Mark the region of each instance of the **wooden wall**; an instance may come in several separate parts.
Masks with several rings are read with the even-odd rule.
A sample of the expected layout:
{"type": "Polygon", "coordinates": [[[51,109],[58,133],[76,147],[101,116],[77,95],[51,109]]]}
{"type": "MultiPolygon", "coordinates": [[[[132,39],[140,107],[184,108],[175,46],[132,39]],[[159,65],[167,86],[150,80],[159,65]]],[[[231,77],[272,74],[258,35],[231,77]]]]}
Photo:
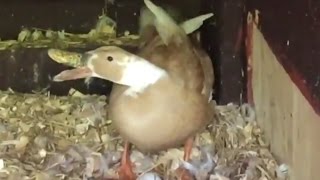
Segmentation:
{"type": "Polygon", "coordinates": [[[261,32],[254,23],[249,23],[248,27],[251,32],[250,40],[252,44],[251,55],[247,58],[250,64],[251,74],[251,80],[249,83],[252,88],[252,102],[255,106],[259,123],[265,132],[267,138],[271,144],[271,150],[277,156],[281,163],[286,163],[290,165],[291,180],[318,180],[320,176],[319,166],[320,168],[320,129],[320,117],[316,112],[299,88],[292,80],[290,76],[275,55],[261,32]]]}
{"type": "MultiPolygon", "coordinates": [[[[36,27],[44,29],[48,29],[59,30],[63,29],[67,32],[78,33],[87,33],[95,24],[98,17],[104,11],[118,23],[118,35],[123,34],[127,29],[132,33],[136,33],[138,28],[138,20],[140,8],[143,4],[143,0],[30,0],[26,1],[14,0],[4,0],[0,2],[0,37],[2,40],[11,39],[16,39],[18,34],[23,27],[36,27]]],[[[180,0],[154,0],[154,2],[171,6],[179,10],[184,18],[190,18],[205,13],[214,12],[214,17],[209,20],[201,27],[203,46],[212,59],[215,67],[216,84],[215,85],[215,99],[221,104],[225,104],[231,102],[240,103],[245,100],[245,73],[244,68],[245,66],[243,37],[241,33],[243,20],[244,6],[244,0],[184,0],[182,4],[180,0]]],[[[0,89],[5,89],[11,87],[15,90],[22,92],[29,92],[49,87],[49,90],[54,94],[65,94],[71,86],[76,88],[84,93],[91,93],[108,94],[111,84],[95,79],[89,88],[85,87],[82,81],[64,82],[59,84],[51,82],[49,77],[66,68],[57,64],[52,63],[46,55],[46,49],[16,49],[16,51],[0,51],[0,89]],[[41,78],[40,83],[36,82],[32,82],[33,74],[32,65],[26,66],[30,63],[40,64],[39,74],[41,78]],[[11,61],[9,57],[11,57],[16,61],[11,61]]],[[[79,49],[76,51],[84,51],[87,49],[79,49]]]]}
{"type": "Polygon", "coordinates": [[[320,176],[320,155],[319,151],[320,145],[320,71],[320,2],[311,0],[310,1],[272,0],[267,1],[249,0],[246,6],[253,16],[248,18],[246,44],[248,65],[248,100],[255,105],[257,111],[260,124],[265,131],[273,152],[282,162],[287,163],[291,166],[292,179],[297,180],[317,180],[320,176]]]}

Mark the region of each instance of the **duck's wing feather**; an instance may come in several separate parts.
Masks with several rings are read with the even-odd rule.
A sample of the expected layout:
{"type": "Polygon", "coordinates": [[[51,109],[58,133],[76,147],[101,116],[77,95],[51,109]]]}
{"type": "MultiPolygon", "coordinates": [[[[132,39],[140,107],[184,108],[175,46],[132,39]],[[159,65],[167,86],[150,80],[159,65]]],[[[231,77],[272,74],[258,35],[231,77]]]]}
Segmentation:
{"type": "Polygon", "coordinates": [[[186,37],[187,37],[185,32],[183,30],[175,21],[164,9],[159,6],[156,5],[149,0],[144,0],[144,2],[146,6],[154,16],[152,23],[156,29],[161,39],[165,45],[175,44],[179,44],[183,43],[186,37]]]}
{"type": "Polygon", "coordinates": [[[194,32],[195,31],[200,28],[204,21],[213,16],[213,13],[209,13],[207,14],[201,15],[194,18],[189,19],[181,23],[180,26],[185,32],[186,34],[190,34],[194,32]]]}
{"type": "MultiPolygon", "coordinates": [[[[156,17],[154,14],[148,7],[144,6],[145,7],[142,7],[140,11],[139,26],[139,33],[142,46],[148,43],[149,42],[158,35],[160,35],[158,33],[155,25],[156,17]]],[[[198,29],[200,28],[204,21],[213,16],[213,13],[208,13],[206,14],[200,15],[196,17],[186,20],[179,24],[180,28],[188,35],[194,32],[198,29]]],[[[161,10],[160,13],[157,17],[169,16],[166,18],[175,22],[180,22],[182,18],[182,16],[180,12],[172,7],[168,6],[167,8],[167,12],[161,10]]],[[[156,7],[158,10],[158,8],[162,9],[160,7],[156,7]]],[[[166,24],[167,26],[167,23],[163,23],[161,24],[166,24]]],[[[159,14],[159,11],[154,11],[158,12],[159,14]]]]}

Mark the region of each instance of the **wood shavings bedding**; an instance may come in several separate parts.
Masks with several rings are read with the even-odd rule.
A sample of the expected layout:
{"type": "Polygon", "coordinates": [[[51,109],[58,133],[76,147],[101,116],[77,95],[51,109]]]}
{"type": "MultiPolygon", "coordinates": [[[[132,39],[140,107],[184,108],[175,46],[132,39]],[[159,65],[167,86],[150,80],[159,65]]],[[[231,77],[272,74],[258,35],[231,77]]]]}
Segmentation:
{"type": "MultiPolygon", "coordinates": [[[[39,180],[56,179],[85,179],[96,178],[117,179],[116,172],[123,148],[121,139],[106,116],[107,105],[105,96],[89,95],[83,95],[75,91],[69,96],[58,97],[45,94],[23,94],[10,91],[1,91],[0,96],[0,179],[35,179],[39,180]]],[[[181,166],[186,168],[199,180],[205,179],[218,180],[226,179],[257,180],[269,180],[286,178],[286,170],[281,169],[270,152],[267,144],[264,140],[262,130],[258,127],[253,109],[249,105],[238,106],[231,104],[224,106],[217,106],[217,118],[206,130],[197,136],[191,162],[183,162],[183,148],[170,149],[156,154],[143,154],[134,148],[131,154],[131,159],[135,166],[135,172],[140,174],[139,179],[147,180],[156,176],[156,179],[175,179],[174,170],[181,166]]]]}

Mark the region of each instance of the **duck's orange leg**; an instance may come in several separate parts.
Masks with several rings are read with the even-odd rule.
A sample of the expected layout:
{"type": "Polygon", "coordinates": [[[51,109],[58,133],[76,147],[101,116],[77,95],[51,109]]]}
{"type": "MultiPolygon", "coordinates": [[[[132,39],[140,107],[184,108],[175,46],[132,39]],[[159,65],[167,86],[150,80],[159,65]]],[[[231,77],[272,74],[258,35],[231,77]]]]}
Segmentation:
{"type": "MultiPolygon", "coordinates": [[[[190,159],[191,155],[192,149],[194,139],[195,138],[192,137],[188,138],[184,146],[184,155],[183,159],[184,161],[188,161],[190,159]]],[[[185,169],[181,168],[178,168],[176,172],[178,176],[178,179],[181,180],[192,180],[194,179],[192,175],[185,169]]]]}
{"type": "Polygon", "coordinates": [[[132,166],[130,158],[130,152],[129,154],[130,148],[130,144],[129,142],[125,142],[124,151],[121,158],[121,164],[118,172],[119,174],[119,180],[136,180],[136,177],[132,169],[132,166]]]}
{"type": "Polygon", "coordinates": [[[193,142],[194,142],[194,138],[193,137],[189,137],[191,138],[188,138],[184,146],[184,161],[188,161],[190,158],[192,150],[193,142]]]}

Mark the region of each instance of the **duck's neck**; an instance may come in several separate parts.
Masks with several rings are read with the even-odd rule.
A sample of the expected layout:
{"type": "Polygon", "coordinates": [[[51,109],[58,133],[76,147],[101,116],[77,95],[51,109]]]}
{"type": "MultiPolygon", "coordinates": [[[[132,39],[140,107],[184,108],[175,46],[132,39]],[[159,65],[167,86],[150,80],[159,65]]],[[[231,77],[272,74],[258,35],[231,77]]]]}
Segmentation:
{"type": "Polygon", "coordinates": [[[167,76],[167,72],[163,69],[159,67],[140,57],[133,55],[131,58],[133,59],[128,62],[130,62],[126,67],[123,72],[121,82],[121,84],[129,86],[129,88],[127,92],[126,93],[127,95],[131,95],[143,92],[145,88],[155,83],[164,77],[167,76]]]}

